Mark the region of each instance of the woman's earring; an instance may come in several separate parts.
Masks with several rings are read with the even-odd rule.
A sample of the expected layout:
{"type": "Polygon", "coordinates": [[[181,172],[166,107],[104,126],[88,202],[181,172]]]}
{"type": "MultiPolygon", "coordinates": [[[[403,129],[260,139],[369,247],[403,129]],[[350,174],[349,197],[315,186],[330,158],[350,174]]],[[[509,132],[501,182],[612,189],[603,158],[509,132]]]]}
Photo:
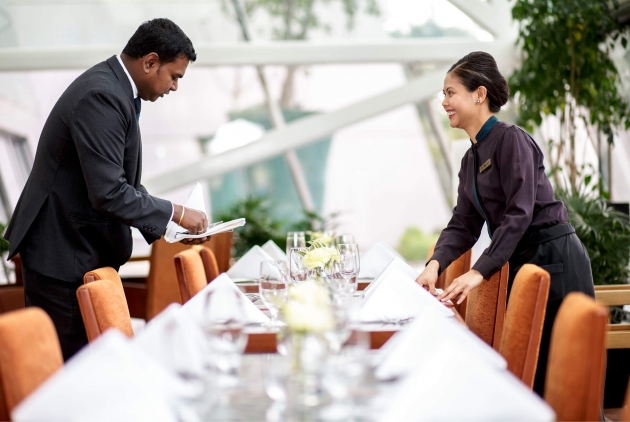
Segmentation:
{"type": "Polygon", "coordinates": [[[478,98],[477,103],[480,103],[480,100],[478,98]]]}

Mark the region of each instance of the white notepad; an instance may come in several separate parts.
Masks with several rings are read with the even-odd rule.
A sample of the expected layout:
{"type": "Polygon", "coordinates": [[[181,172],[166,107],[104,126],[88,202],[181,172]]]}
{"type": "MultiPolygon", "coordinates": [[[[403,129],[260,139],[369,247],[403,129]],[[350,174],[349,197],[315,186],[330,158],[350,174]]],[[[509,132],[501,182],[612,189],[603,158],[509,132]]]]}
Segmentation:
{"type": "MultiPolygon", "coordinates": [[[[165,240],[169,243],[173,243],[178,242],[184,239],[190,239],[201,238],[224,232],[231,231],[236,228],[244,226],[246,222],[245,218],[240,218],[232,221],[209,224],[206,232],[194,235],[189,234],[188,230],[180,226],[176,223],[172,221],[167,225],[167,230],[165,236],[165,240]]],[[[201,185],[198,181],[193,188],[186,201],[183,206],[188,209],[194,209],[203,212],[207,215],[205,205],[203,190],[201,185]]]]}

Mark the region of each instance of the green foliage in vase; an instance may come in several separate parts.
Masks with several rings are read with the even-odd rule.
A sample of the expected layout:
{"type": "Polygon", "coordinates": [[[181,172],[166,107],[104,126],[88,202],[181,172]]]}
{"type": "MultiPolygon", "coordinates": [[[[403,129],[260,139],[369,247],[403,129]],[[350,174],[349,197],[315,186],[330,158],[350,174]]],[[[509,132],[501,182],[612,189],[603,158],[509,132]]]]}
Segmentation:
{"type": "Polygon", "coordinates": [[[408,227],[402,235],[397,251],[408,261],[422,261],[426,259],[428,251],[433,243],[437,241],[439,234],[435,233],[431,234],[425,234],[423,231],[416,227],[408,227]]]}
{"type": "Polygon", "coordinates": [[[558,189],[555,193],[557,198],[563,201],[568,211],[571,224],[575,227],[576,233],[586,248],[590,257],[594,283],[598,285],[611,284],[627,284],[630,276],[630,270],[628,266],[630,261],[630,221],[627,215],[616,210],[609,206],[604,199],[585,192],[575,193],[565,190],[558,189]]]}
{"type": "Polygon", "coordinates": [[[273,219],[271,211],[271,205],[268,199],[263,196],[250,195],[244,199],[234,204],[228,208],[216,214],[213,218],[218,221],[229,221],[236,218],[246,218],[246,225],[234,231],[234,238],[233,255],[237,260],[255,245],[262,245],[266,242],[271,239],[283,250],[286,244],[286,235],[282,229],[282,222],[273,219]]]}
{"type": "Polygon", "coordinates": [[[541,125],[543,116],[554,115],[560,120],[560,138],[552,142],[548,158],[551,164],[551,170],[557,186],[561,186],[560,172],[568,173],[568,188],[575,194],[579,189],[575,146],[576,126],[580,121],[586,124],[588,137],[601,133],[606,135],[609,143],[613,143],[613,132],[618,127],[630,127],[630,107],[619,91],[619,73],[610,57],[610,52],[620,44],[625,50],[628,42],[628,31],[622,27],[614,13],[619,7],[618,0],[516,0],[511,14],[519,25],[518,42],[522,49],[522,65],[508,78],[513,98],[520,108],[520,124],[531,131],[534,125],[541,125]]]}

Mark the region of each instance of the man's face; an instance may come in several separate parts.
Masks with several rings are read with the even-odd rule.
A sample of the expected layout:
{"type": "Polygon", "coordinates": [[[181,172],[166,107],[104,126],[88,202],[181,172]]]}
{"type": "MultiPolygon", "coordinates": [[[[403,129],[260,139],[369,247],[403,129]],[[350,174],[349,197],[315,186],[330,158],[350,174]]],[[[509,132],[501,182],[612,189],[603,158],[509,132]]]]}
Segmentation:
{"type": "MultiPolygon", "coordinates": [[[[139,96],[144,100],[153,102],[167,94],[171,91],[176,91],[178,88],[178,80],[183,77],[189,63],[189,59],[185,56],[180,56],[173,62],[162,64],[155,54],[155,58],[145,57],[143,64],[144,76],[142,79],[142,83],[138,85],[139,96]]],[[[149,56],[154,55],[152,52],[149,56]]]]}

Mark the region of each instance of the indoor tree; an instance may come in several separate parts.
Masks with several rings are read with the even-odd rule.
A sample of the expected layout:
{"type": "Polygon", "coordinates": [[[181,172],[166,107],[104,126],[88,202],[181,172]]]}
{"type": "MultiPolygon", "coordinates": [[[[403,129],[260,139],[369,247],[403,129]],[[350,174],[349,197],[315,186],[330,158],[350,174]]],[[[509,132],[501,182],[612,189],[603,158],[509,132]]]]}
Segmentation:
{"type": "MultiPolygon", "coordinates": [[[[541,125],[544,116],[552,115],[558,117],[560,137],[554,141],[550,141],[549,160],[556,187],[563,186],[561,174],[565,173],[568,179],[567,188],[575,195],[579,189],[579,169],[576,163],[576,126],[582,121],[593,145],[597,144],[597,137],[602,133],[612,145],[614,131],[621,126],[630,127],[628,118],[629,104],[620,93],[618,71],[610,57],[611,49],[627,47],[628,35],[613,13],[619,8],[618,0],[516,0],[511,14],[519,26],[518,44],[521,48],[522,64],[509,78],[512,95],[520,110],[520,123],[531,131],[534,125],[541,125]]],[[[605,194],[600,183],[600,194],[605,194]]]]}

